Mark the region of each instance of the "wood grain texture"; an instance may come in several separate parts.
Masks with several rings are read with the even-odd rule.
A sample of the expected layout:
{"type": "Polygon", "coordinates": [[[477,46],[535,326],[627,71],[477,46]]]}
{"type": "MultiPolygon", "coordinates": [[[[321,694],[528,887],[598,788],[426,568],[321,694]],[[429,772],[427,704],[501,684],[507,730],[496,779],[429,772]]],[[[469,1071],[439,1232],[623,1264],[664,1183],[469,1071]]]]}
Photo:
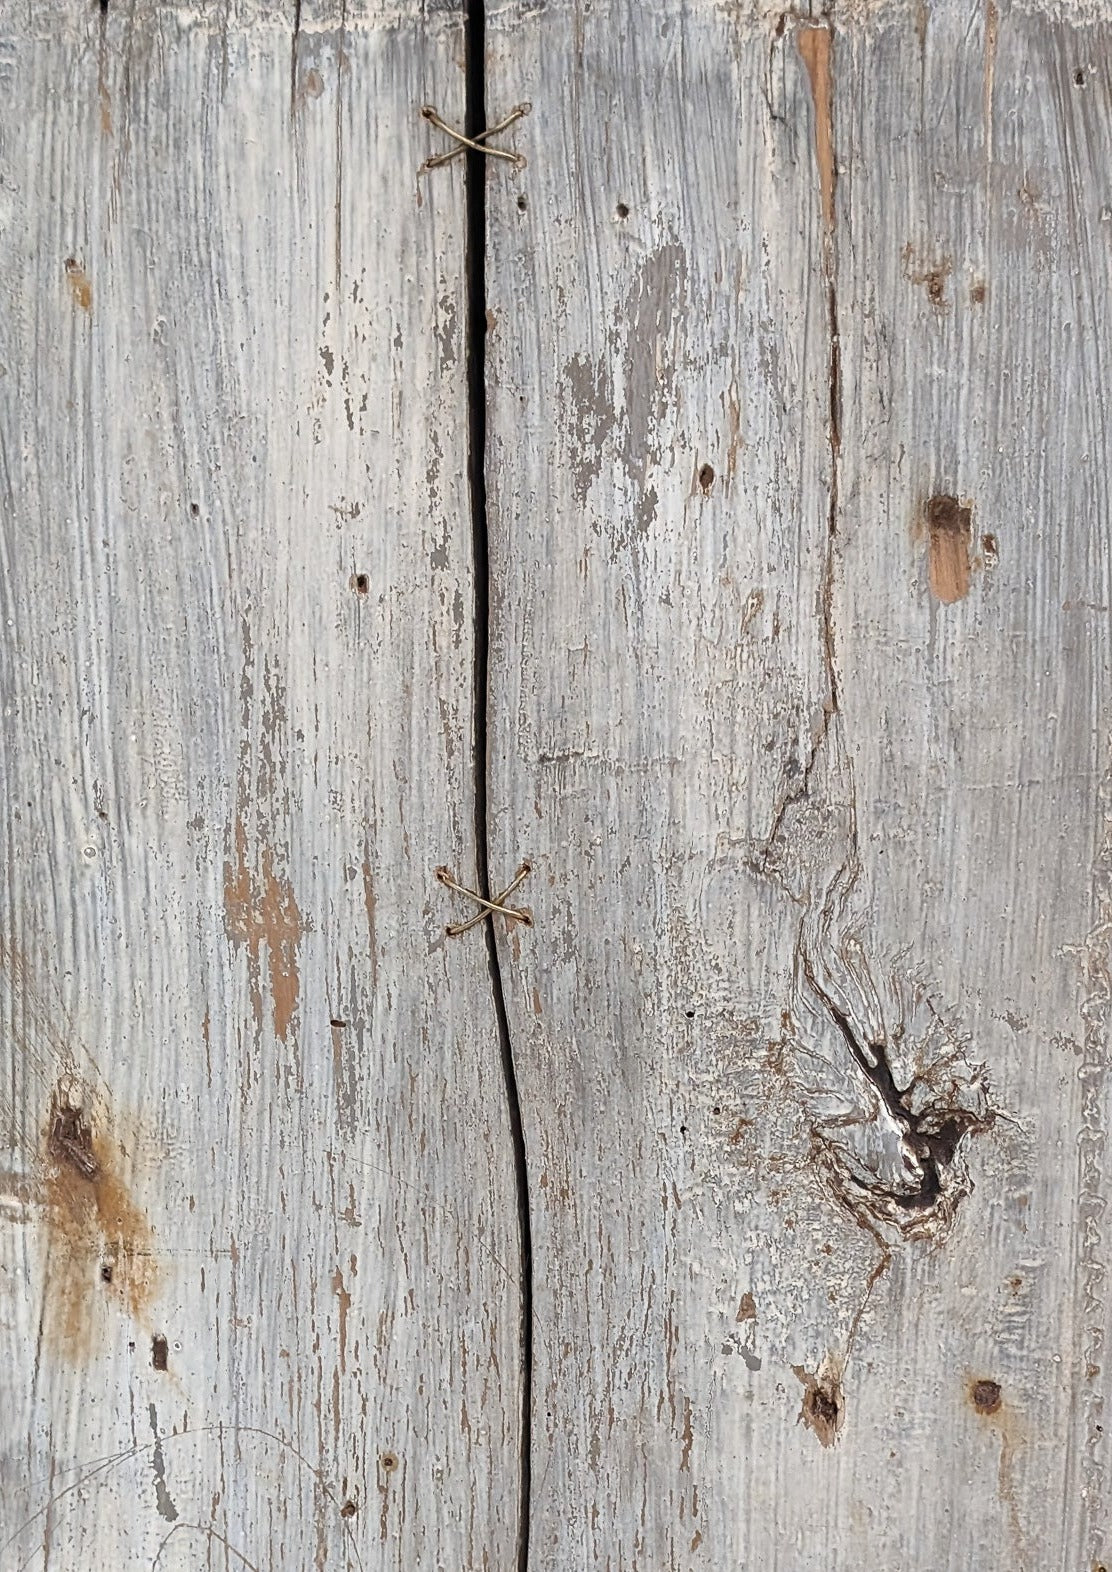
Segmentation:
{"type": "Polygon", "coordinates": [[[524,1108],[535,1219],[534,1570],[1102,1567],[1109,1554],[1107,1181],[1110,842],[1108,477],[1110,120],[1109,9],[970,3],[848,5],[808,20],[760,6],[557,3],[500,7],[491,21],[490,115],[530,98],[520,183],[491,175],[489,520],[495,592],[492,657],[492,866],[534,859],[536,930],[504,937],[503,967],[524,1108]]]}
{"type": "Polygon", "coordinates": [[[495,1019],[482,943],[445,943],[444,923],[460,913],[432,877],[441,862],[473,874],[471,534],[467,513],[463,174],[455,165],[418,187],[416,168],[435,145],[417,110],[428,99],[462,116],[461,26],[454,8],[301,5],[239,7],[9,6],[1,19],[0,270],[3,907],[0,928],[2,1207],[0,1214],[0,1567],[15,1569],[507,1567],[517,1532],[520,1316],[515,1197],[495,1019]]]}

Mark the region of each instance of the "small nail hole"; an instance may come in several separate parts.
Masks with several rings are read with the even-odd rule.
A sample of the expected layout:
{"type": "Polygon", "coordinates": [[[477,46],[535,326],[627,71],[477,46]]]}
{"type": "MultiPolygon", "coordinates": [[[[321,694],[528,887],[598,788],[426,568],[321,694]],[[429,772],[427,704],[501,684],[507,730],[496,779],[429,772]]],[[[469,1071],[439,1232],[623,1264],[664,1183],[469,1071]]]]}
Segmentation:
{"type": "Polygon", "coordinates": [[[1084,68],[1078,68],[1074,74],[1074,83],[1078,86],[1085,86],[1086,74],[1084,68]]]}
{"type": "Polygon", "coordinates": [[[365,573],[357,573],[353,578],[352,583],[357,593],[364,595],[369,592],[370,584],[369,576],[365,573]]]}
{"type": "Polygon", "coordinates": [[[348,1520],[356,1514],[358,1509],[356,1504],[353,1500],[349,1499],[342,1504],[340,1516],[348,1520]]]}
{"type": "Polygon", "coordinates": [[[152,1340],[152,1367],[158,1371],[166,1371],[168,1367],[168,1343],[166,1337],[157,1333],[152,1340]]]}
{"type": "Polygon", "coordinates": [[[616,215],[619,220],[625,220],[629,215],[629,207],[623,202],[619,202],[615,208],[616,215]]]}
{"type": "Polygon", "coordinates": [[[107,1284],[111,1283],[113,1279],[113,1268],[111,1263],[105,1262],[100,1266],[100,1277],[101,1281],[107,1284]]]}
{"type": "Polygon", "coordinates": [[[708,494],[715,481],[715,471],[710,464],[703,464],[698,472],[698,482],[704,493],[708,494]]]}
{"type": "Polygon", "coordinates": [[[381,1462],[382,1468],[387,1472],[393,1472],[399,1467],[399,1461],[396,1455],[391,1452],[382,1453],[381,1462]]]}
{"type": "Polygon", "coordinates": [[[197,517],[200,513],[200,509],[199,504],[195,502],[190,502],[190,512],[192,516],[197,517]]]}
{"type": "Polygon", "coordinates": [[[346,1020],[335,1018],[330,1019],[330,1025],[332,1028],[341,1029],[346,1028],[347,1024],[346,1020]]]}
{"type": "Polygon", "coordinates": [[[517,198],[517,207],[519,211],[523,212],[527,210],[528,204],[527,198],[525,194],[520,194],[517,198]]]}
{"type": "Polygon", "coordinates": [[[989,1379],[981,1379],[974,1382],[972,1389],[972,1398],[974,1406],[978,1412],[986,1414],[994,1413],[1000,1408],[1002,1399],[1001,1387],[996,1381],[989,1379]]]}
{"type": "Polygon", "coordinates": [[[694,1018],[696,1013],[694,1009],[689,1009],[685,1011],[686,1018],[690,1019],[694,1018]]]}

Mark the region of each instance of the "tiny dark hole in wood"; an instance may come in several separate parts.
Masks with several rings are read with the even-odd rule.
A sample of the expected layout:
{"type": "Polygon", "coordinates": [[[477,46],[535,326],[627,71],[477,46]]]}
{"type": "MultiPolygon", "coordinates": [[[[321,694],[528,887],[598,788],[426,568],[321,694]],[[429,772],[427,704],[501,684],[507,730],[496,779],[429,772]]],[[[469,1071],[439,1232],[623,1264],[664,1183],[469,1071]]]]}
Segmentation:
{"type": "Polygon", "coordinates": [[[366,594],[369,592],[370,584],[369,576],[365,573],[357,573],[355,577],[354,583],[357,593],[362,594],[366,594]]]}
{"type": "Polygon", "coordinates": [[[100,1266],[100,1275],[101,1281],[107,1284],[112,1282],[113,1278],[113,1268],[111,1263],[105,1262],[100,1266]]]}
{"type": "Polygon", "coordinates": [[[199,515],[200,511],[199,503],[191,502],[190,507],[190,514],[195,517],[199,515]]]}
{"type": "Polygon", "coordinates": [[[168,1368],[168,1342],[165,1336],[157,1333],[152,1340],[152,1367],[156,1370],[165,1372],[168,1368]]]}
{"type": "Polygon", "coordinates": [[[954,535],[969,538],[972,513],[971,507],[962,505],[956,496],[940,494],[931,497],[927,504],[927,523],[932,534],[954,535]]]}
{"type": "Polygon", "coordinates": [[[839,1408],[836,1396],[820,1387],[816,1386],[807,1395],[805,1401],[810,1416],[821,1424],[830,1427],[836,1426],[839,1413],[839,1408]]]}
{"type": "Polygon", "coordinates": [[[519,211],[523,212],[527,210],[528,202],[525,194],[519,194],[517,198],[517,206],[519,211]]]}
{"type": "Polygon", "coordinates": [[[619,202],[616,207],[616,215],[619,220],[624,220],[629,216],[630,208],[623,202],[619,202]]]}
{"type": "Polygon", "coordinates": [[[346,1020],[335,1018],[331,1018],[330,1023],[331,1027],[338,1029],[346,1028],[347,1024],[346,1020]]]}
{"type": "Polygon", "coordinates": [[[686,1018],[690,1019],[694,1018],[696,1013],[694,1009],[689,1009],[685,1011],[686,1018]]]}
{"type": "Polygon", "coordinates": [[[995,1412],[1000,1408],[1002,1397],[1000,1385],[996,1381],[989,1379],[979,1379],[972,1386],[972,1398],[974,1406],[979,1413],[990,1414],[995,1412]]]}
{"type": "Polygon", "coordinates": [[[717,1116],[721,1114],[722,1110],[720,1105],[714,1105],[712,1109],[712,1113],[717,1116]]]}
{"type": "Polygon", "coordinates": [[[715,471],[710,464],[703,464],[699,470],[698,475],[698,481],[705,495],[708,493],[713,485],[715,478],[715,471]]]}
{"type": "Polygon", "coordinates": [[[102,14],[107,14],[109,7],[109,0],[98,0],[99,9],[102,14]]]}
{"type": "Polygon", "coordinates": [[[385,1471],[390,1472],[396,1470],[399,1465],[397,1456],[391,1452],[386,1452],[382,1455],[381,1462],[382,1466],[385,1471]]]}
{"type": "Polygon", "coordinates": [[[1079,86],[1084,86],[1086,78],[1086,74],[1084,68],[1078,68],[1074,74],[1074,83],[1079,86]]]}
{"type": "Polygon", "coordinates": [[[353,1500],[349,1499],[343,1503],[341,1510],[341,1516],[347,1520],[357,1514],[357,1505],[353,1500]]]}

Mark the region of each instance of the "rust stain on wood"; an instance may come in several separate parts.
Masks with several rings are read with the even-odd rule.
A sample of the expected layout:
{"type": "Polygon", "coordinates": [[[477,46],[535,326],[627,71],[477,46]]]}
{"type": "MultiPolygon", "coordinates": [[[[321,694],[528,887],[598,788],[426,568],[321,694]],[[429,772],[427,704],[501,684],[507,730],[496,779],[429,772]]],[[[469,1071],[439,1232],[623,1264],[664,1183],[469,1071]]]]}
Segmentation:
{"type": "Polygon", "coordinates": [[[797,48],[807,70],[815,111],[815,149],[819,176],[822,213],[828,237],[833,235],[835,224],[835,196],[836,176],[833,129],[832,34],[829,25],[809,23],[800,27],[796,35],[797,48]]]}
{"type": "Polygon", "coordinates": [[[972,564],[970,552],[972,537],[972,508],[948,493],[931,496],[926,505],[926,523],[928,535],[928,577],[931,591],[941,603],[951,604],[965,597],[970,587],[972,564]]]}
{"type": "Polygon", "coordinates": [[[261,1025],[263,1010],[260,963],[261,948],[266,946],[274,1032],[285,1043],[298,1006],[300,982],[299,971],[299,947],[305,928],[290,880],[276,872],[273,852],[267,844],[262,845],[257,872],[249,868],[247,834],[242,818],[237,818],[234,832],[235,860],[225,864],[224,895],[226,931],[232,940],[247,947],[250,960],[250,987],[256,1019],[261,1025]]]}
{"type": "Polygon", "coordinates": [[[92,284],[85,270],[75,258],[71,257],[66,259],[64,264],[67,280],[74,303],[87,313],[92,311],[92,284]]]}
{"type": "Polygon", "coordinates": [[[44,1130],[44,1170],[42,1192],[45,1224],[45,1294],[44,1339],[60,1358],[78,1364],[92,1352],[97,1322],[96,1299],[107,1295],[142,1327],[160,1281],[152,1229],[142,1209],[133,1200],[126,1181],[127,1157],[121,1144],[95,1125],[78,1091],[62,1086],[56,1088],[44,1130]]]}

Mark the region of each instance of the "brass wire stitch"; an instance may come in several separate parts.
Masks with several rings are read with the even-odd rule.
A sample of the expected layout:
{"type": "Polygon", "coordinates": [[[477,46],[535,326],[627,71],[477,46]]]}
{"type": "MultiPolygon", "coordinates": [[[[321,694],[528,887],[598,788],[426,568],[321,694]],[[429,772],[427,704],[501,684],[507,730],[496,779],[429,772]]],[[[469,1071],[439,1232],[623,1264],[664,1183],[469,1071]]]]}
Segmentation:
{"type": "Polygon", "coordinates": [[[446,925],[447,936],[457,936],[465,933],[495,913],[501,913],[509,920],[521,922],[526,927],[533,927],[533,919],[531,911],[508,906],[504,904],[531,873],[531,864],[526,860],[519,867],[512,881],[492,901],[456,881],[447,867],[441,866],[434,871],[439,882],[448,888],[477,902],[481,908],[480,912],[465,922],[446,925]]]}
{"type": "Polygon", "coordinates": [[[450,137],[458,144],[448,152],[431,156],[420,166],[418,173],[423,174],[449,163],[469,149],[508,162],[517,170],[523,169],[527,162],[523,154],[486,145],[488,139],[502,132],[531,111],[531,104],[526,102],[515,106],[501,122],[478,133],[475,138],[470,138],[444,121],[434,106],[426,105],[421,108],[420,115],[436,128],[450,137]]]}

